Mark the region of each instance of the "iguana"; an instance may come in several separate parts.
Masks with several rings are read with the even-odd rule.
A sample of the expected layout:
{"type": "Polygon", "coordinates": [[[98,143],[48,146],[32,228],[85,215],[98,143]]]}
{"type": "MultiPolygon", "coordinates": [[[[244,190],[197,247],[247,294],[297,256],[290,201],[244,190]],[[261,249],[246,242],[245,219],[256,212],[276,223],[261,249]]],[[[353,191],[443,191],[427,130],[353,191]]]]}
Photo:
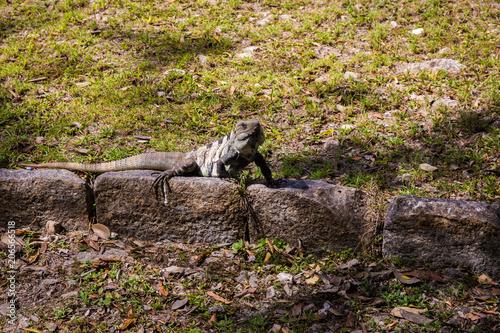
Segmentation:
{"type": "Polygon", "coordinates": [[[172,152],[166,152],[146,153],[110,162],[94,164],[86,164],[63,162],[39,164],[21,164],[21,166],[39,168],[58,168],[99,173],[118,171],[144,169],[162,170],[152,184],[157,196],[160,185],[166,202],[166,187],[171,192],[169,181],[173,176],[198,176],[227,178],[237,174],[250,163],[254,161],[261,170],[263,175],[268,183],[274,185],[277,181],[273,180],[271,171],[258,148],[265,140],[263,128],[257,120],[251,119],[246,121],[238,121],[234,128],[229,134],[218,140],[201,147],[188,153],[172,152]]]}

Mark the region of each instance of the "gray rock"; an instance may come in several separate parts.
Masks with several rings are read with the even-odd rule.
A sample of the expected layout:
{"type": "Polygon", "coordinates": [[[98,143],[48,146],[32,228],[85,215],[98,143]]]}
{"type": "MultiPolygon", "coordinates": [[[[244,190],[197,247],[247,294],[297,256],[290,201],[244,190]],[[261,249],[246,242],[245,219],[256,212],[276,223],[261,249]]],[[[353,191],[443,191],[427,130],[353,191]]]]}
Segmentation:
{"type": "Polygon", "coordinates": [[[437,100],[432,104],[432,108],[437,108],[440,106],[453,107],[458,106],[458,101],[456,100],[451,99],[447,98],[441,98],[437,100]]]}
{"type": "Polygon", "coordinates": [[[408,72],[413,73],[417,73],[421,71],[429,70],[433,72],[438,72],[439,70],[443,70],[450,73],[460,73],[462,68],[466,67],[458,62],[458,61],[450,59],[435,59],[433,60],[425,61],[417,63],[411,63],[403,64],[397,67],[397,72],[403,73],[408,72]]]}
{"type": "Polygon", "coordinates": [[[259,279],[258,278],[256,274],[252,274],[249,279],[248,282],[251,288],[257,288],[258,286],[259,279]]]}
{"type": "Polygon", "coordinates": [[[352,72],[348,71],[344,73],[344,79],[348,80],[349,79],[354,79],[354,80],[358,78],[358,74],[354,72],[352,72]]]}
{"type": "Polygon", "coordinates": [[[500,278],[500,204],[490,205],[486,203],[454,200],[419,198],[415,196],[398,196],[390,204],[387,211],[383,234],[383,256],[388,257],[397,257],[405,261],[415,259],[422,264],[429,264],[437,268],[468,266],[477,274],[485,273],[496,279],[500,278]]]}
{"type": "Polygon", "coordinates": [[[295,246],[298,239],[302,240],[304,246],[307,250],[325,247],[333,251],[340,251],[355,247],[360,241],[364,228],[364,219],[367,212],[365,208],[366,196],[362,191],[352,188],[334,185],[318,180],[299,181],[289,180],[274,189],[260,184],[250,185],[247,190],[249,201],[258,220],[250,220],[250,237],[252,241],[264,238],[277,237],[295,246]]]}
{"type": "Polygon", "coordinates": [[[151,189],[151,185],[155,178],[151,175],[151,171],[126,171],[105,173],[97,178],[94,187],[98,222],[103,224],[124,237],[132,236],[137,239],[148,240],[167,240],[183,243],[192,243],[215,244],[233,242],[244,238],[245,226],[244,219],[245,213],[239,201],[236,185],[224,180],[214,178],[192,177],[174,177],[170,182],[172,193],[168,193],[168,202],[165,206],[163,198],[156,200],[154,193],[151,189]]]}
{"type": "Polygon", "coordinates": [[[270,287],[266,289],[266,298],[271,298],[275,296],[275,294],[276,294],[273,286],[270,286],[270,287]]]}
{"type": "Polygon", "coordinates": [[[202,65],[207,65],[208,63],[208,57],[203,55],[199,55],[198,58],[199,63],[202,65]]]}
{"type": "Polygon", "coordinates": [[[411,33],[415,35],[419,35],[423,33],[424,31],[424,29],[422,28],[418,28],[411,31],[411,33]]]}
{"type": "Polygon", "coordinates": [[[235,58],[240,59],[251,59],[253,57],[253,53],[249,52],[245,52],[241,53],[235,54],[235,58]]]}
{"type": "Polygon", "coordinates": [[[276,279],[281,282],[293,282],[293,276],[291,274],[282,272],[282,273],[277,274],[276,279]]]}
{"type": "Polygon", "coordinates": [[[84,229],[88,227],[89,215],[91,211],[90,189],[84,180],[67,170],[12,170],[0,169],[0,227],[7,228],[8,221],[14,221],[18,229],[35,221],[34,226],[42,229],[49,219],[61,224],[67,230],[84,229]]]}

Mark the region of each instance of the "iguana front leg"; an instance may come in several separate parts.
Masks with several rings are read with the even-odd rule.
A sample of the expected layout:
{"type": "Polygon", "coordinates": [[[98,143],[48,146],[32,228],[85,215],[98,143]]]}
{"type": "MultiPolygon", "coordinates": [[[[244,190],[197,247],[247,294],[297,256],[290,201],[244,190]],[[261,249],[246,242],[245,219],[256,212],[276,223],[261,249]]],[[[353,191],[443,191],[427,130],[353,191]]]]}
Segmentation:
{"type": "Polygon", "coordinates": [[[277,179],[273,179],[272,177],[272,173],[263,156],[260,152],[257,152],[254,160],[256,164],[260,169],[268,184],[272,186],[278,186],[281,182],[282,184],[283,180],[277,179]]]}
{"type": "Polygon", "coordinates": [[[158,194],[160,186],[164,198],[165,206],[167,203],[167,189],[168,187],[168,192],[172,193],[169,183],[170,179],[175,176],[180,176],[194,173],[198,168],[196,161],[189,159],[191,160],[186,160],[181,164],[176,166],[172,169],[165,171],[157,176],[157,177],[152,184],[152,186],[154,189],[156,198],[158,199],[158,194]]]}

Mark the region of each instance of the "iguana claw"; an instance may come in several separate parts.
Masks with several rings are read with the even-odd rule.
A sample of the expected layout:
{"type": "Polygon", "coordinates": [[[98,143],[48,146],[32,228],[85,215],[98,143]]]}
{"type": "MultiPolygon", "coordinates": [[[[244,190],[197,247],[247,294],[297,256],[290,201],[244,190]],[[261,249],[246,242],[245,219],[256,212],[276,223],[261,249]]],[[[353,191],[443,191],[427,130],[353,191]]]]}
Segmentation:
{"type": "MultiPolygon", "coordinates": [[[[170,188],[169,180],[172,176],[170,172],[167,171],[162,173],[158,175],[150,187],[154,188],[156,198],[158,201],[158,194],[160,185],[161,187],[162,193],[165,199],[165,205],[167,202],[167,187],[169,193],[172,193],[171,186],[170,188]]],[[[157,173],[152,173],[155,174],[157,173]]]]}

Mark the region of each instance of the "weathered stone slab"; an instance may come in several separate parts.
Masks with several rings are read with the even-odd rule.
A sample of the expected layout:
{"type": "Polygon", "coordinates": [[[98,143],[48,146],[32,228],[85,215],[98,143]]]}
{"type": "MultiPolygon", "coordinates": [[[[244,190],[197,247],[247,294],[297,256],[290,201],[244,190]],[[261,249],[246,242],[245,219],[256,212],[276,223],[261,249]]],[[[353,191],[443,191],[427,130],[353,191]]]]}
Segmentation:
{"type": "Polygon", "coordinates": [[[457,61],[452,59],[432,59],[434,60],[422,61],[424,62],[410,63],[402,64],[396,67],[396,73],[404,73],[408,72],[413,73],[418,73],[422,71],[428,70],[436,73],[440,70],[451,73],[460,73],[465,66],[461,64],[457,61]]]}
{"type": "Polygon", "coordinates": [[[289,180],[276,188],[272,188],[259,184],[249,186],[247,192],[250,203],[258,220],[250,222],[250,237],[252,242],[264,237],[276,237],[284,240],[290,244],[297,244],[299,238],[307,250],[318,249],[325,247],[332,251],[340,251],[355,247],[360,243],[364,228],[365,206],[366,195],[361,191],[353,188],[333,185],[326,182],[313,180],[301,181],[289,180]]]}
{"type": "Polygon", "coordinates": [[[91,210],[90,189],[84,180],[67,170],[14,170],[0,169],[0,226],[6,228],[8,221],[14,221],[17,229],[28,225],[34,221],[33,227],[44,228],[47,221],[52,220],[61,223],[66,230],[84,229],[88,227],[89,217],[91,210]]]}
{"type": "Polygon", "coordinates": [[[165,239],[177,242],[212,244],[234,242],[245,237],[245,214],[235,185],[227,181],[214,178],[190,177],[175,177],[169,181],[173,192],[168,194],[168,204],[164,204],[163,198],[156,199],[151,185],[155,178],[150,171],[127,171],[105,173],[97,178],[94,187],[97,221],[105,225],[122,236],[131,236],[137,239],[148,240],[161,240],[165,239]]]}
{"type": "Polygon", "coordinates": [[[398,196],[390,204],[387,211],[383,235],[383,253],[385,257],[397,257],[406,261],[414,259],[421,263],[427,263],[437,268],[464,266],[468,266],[477,273],[485,273],[494,278],[500,278],[500,205],[490,205],[486,203],[454,200],[420,198],[415,196],[398,196]]]}

